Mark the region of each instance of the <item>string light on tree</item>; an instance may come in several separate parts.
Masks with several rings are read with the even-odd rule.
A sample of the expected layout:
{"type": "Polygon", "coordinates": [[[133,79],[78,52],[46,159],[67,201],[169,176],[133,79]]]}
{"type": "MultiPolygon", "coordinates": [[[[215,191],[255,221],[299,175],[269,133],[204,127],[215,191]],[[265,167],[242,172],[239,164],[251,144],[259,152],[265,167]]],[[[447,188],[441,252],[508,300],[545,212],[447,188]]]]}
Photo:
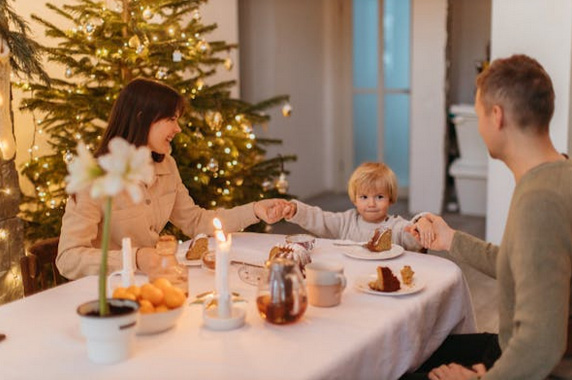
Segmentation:
{"type": "Polygon", "coordinates": [[[292,113],[292,106],[288,103],[286,103],[282,108],[282,113],[284,117],[290,117],[292,113]]]}

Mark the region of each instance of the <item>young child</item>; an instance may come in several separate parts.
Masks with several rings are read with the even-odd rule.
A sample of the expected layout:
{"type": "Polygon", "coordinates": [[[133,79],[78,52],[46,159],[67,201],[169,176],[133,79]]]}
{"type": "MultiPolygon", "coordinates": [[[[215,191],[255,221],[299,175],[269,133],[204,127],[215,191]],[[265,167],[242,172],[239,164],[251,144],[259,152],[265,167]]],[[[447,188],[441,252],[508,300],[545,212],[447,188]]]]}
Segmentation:
{"type": "Polygon", "coordinates": [[[313,207],[296,200],[290,201],[290,207],[286,207],[284,211],[284,217],[289,222],[297,224],[311,233],[323,238],[342,239],[365,242],[371,239],[376,228],[385,227],[392,229],[392,243],[400,245],[410,251],[420,251],[433,240],[433,230],[430,222],[423,217],[424,213],[417,214],[409,221],[397,215],[388,215],[388,207],[397,201],[397,180],[393,171],[383,163],[367,162],[357,167],[351,176],[348,185],[348,194],[355,208],[344,212],[327,212],[318,207],[313,207]],[[420,243],[408,232],[413,229],[417,230],[420,238],[420,243]]]}

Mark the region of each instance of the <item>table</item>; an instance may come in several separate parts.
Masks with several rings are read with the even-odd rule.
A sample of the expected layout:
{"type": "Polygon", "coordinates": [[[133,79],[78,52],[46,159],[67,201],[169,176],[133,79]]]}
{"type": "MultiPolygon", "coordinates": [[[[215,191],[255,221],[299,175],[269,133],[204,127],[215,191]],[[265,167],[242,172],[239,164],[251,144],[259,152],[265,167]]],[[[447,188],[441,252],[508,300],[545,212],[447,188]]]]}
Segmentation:
{"type": "MultiPolygon", "coordinates": [[[[469,292],[461,271],[453,262],[434,256],[409,252],[391,260],[377,261],[358,260],[345,256],[343,247],[335,247],[332,240],[318,239],[312,260],[328,260],[342,263],[348,282],[341,305],[331,308],[308,307],[302,320],[295,324],[279,326],[267,323],[258,314],[255,303],[256,288],[238,279],[236,265],[231,266],[231,290],[237,291],[248,300],[245,326],[237,330],[222,332],[209,330],[202,326],[202,306],[189,305],[175,328],[156,335],[137,336],[134,355],[126,361],[113,365],[92,364],[87,358],[85,342],[79,331],[79,320],[75,310],[80,303],[97,298],[97,277],[90,276],[2,306],[0,310],[0,331],[8,336],[0,345],[0,378],[5,379],[190,379],[377,379],[392,380],[421,364],[450,333],[471,333],[476,331],[474,315],[469,292]],[[377,296],[364,293],[355,288],[353,279],[362,274],[374,273],[378,264],[399,267],[408,264],[427,284],[419,293],[399,297],[377,296]]],[[[285,240],[283,235],[242,233],[233,235],[232,256],[262,261],[274,244],[285,240]]],[[[189,288],[191,296],[214,289],[214,272],[198,267],[189,267],[189,288]]]]}

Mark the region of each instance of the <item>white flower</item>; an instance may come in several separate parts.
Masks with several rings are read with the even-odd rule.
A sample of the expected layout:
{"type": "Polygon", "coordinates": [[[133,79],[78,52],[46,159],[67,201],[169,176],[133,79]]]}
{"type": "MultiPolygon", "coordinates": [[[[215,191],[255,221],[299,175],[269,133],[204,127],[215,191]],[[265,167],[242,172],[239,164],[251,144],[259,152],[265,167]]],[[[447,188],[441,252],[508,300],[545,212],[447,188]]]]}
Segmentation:
{"type": "Polygon", "coordinates": [[[105,171],[105,175],[95,180],[91,190],[91,196],[95,198],[103,196],[114,196],[125,190],[127,191],[135,203],[139,203],[142,199],[143,195],[140,187],[142,183],[150,184],[153,178],[154,172],[151,155],[151,151],[146,147],[142,147],[136,148],[117,136],[109,142],[109,153],[98,158],[99,165],[105,171]]]}
{"type": "Polygon", "coordinates": [[[74,193],[91,186],[90,194],[92,198],[112,197],[126,190],[135,203],[139,203],[143,197],[140,185],[144,183],[151,184],[154,173],[150,149],[146,147],[137,148],[118,136],[109,141],[109,152],[95,160],[82,142],[78,144],[78,155],[68,166],[69,174],[66,178],[67,184],[66,189],[67,193],[74,193]]]}
{"type": "Polygon", "coordinates": [[[68,175],[65,179],[66,183],[66,192],[70,194],[74,194],[90,186],[95,179],[103,174],[103,172],[83,142],[79,142],[77,150],[78,155],[68,164],[68,175]]]}

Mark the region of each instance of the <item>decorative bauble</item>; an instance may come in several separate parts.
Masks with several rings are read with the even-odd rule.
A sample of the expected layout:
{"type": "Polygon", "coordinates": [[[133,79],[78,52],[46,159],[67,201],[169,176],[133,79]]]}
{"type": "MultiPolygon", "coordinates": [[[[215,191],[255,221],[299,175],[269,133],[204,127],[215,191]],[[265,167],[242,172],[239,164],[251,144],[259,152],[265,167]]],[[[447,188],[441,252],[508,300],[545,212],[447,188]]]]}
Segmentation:
{"type": "Polygon", "coordinates": [[[193,132],[193,136],[197,139],[200,140],[204,139],[204,137],[200,130],[197,129],[197,130],[193,132]]]}
{"type": "Polygon", "coordinates": [[[165,68],[159,68],[155,75],[155,78],[161,80],[166,78],[167,76],[167,69],[165,68]]]}
{"type": "Polygon", "coordinates": [[[209,163],[207,165],[207,169],[214,173],[215,172],[217,172],[219,168],[219,164],[217,160],[215,158],[211,158],[209,161],[209,163]]]}
{"type": "Polygon", "coordinates": [[[201,90],[204,86],[204,82],[201,78],[197,79],[195,83],[196,87],[197,90],[201,90]]]}
{"type": "Polygon", "coordinates": [[[91,21],[89,21],[85,24],[84,29],[87,35],[92,35],[94,32],[96,28],[95,24],[91,21]]]}
{"type": "Polygon", "coordinates": [[[232,70],[234,64],[231,58],[229,57],[227,57],[224,62],[224,65],[225,69],[229,71],[232,70]]]}
{"type": "Polygon", "coordinates": [[[242,186],[242,185],[244,182],[244,178],[241,176],[239,176],[235,178],[234,182],[236,186],[242,186]]]}
{"type": "Polygon", "coordinates": [[[66,78],[70,78],[72,76],[73,72],[71,68],[69,67],[68,66],[65,70],[65,76],[66,78]]]}
{"type": "Polygon", "coordinates": [[[199,10],[198,9],[194,9],[192,12],[192,18],[196,21],[200,21],[201,19],[201,15],[199,10]]]}
{"type": "Polygon", "coordinates": [[[148,6],[143,12],[142,15],[145,20],[149,20],[154,17],[154,13],[152,11],[148,6]]]}
{"type": "Polygon", "coordinates": [[[223,118],[221,113],[217,111],[208,110],[205,114],[205,120],[211,129],[217,131],[221,129],[223,122],[223,118]]]}
{"type": "Polygon", "coordinates": [[[73,160],[74,156],[70,151],[66,151],[63,155],[63,159],[66,164],[68,164],[73,160]]]}
{"type": "Polygon", "coordinates": [[[173,62],[181,62],[182,58],[182,54],[180,50],[175,50],[172,55],[172,58],[173,62]]]}
{"type": "Polygon", "coordinates": [[[264,180],[261,185],[263,190],[266,191],[270,190],[273,186],[273,183],[269,180],[264,180]]]}
{"type": "Polygon", "coordinates": [[[211,50],[210,45],[207,41],[203,40],[200,40],[197,44],[196,48],[197,48],[200,52],[205,53],[211,50]]]}
{"type": "Polygon", "coordinates": [[[241,127],[244,133],[249,134],[253,132],[252,124],[249,120],[245,119],[242,119],[241,127]]]}
{"type": "Polygon", "coordinates": [[[275,184],[275,187],[280,194],[286,194],[288,190],[289,184],[286,178],[286,174],[285,173],[281,173],[278,179],[275,184]]]}
{"type": "Polygon", "coordinates": [[[290,117],[292,113],[292,106],[288,103],[286,103],[282,108],[282,113],[284,117],[290,117]]]}
{"type": "Polygon", "coordinates": [[[133,35],[129,40],[128,43],[129,47],[134,48],[134,49],[139,47],[141,44],[139,37],[137,35],[133,35]]]}

